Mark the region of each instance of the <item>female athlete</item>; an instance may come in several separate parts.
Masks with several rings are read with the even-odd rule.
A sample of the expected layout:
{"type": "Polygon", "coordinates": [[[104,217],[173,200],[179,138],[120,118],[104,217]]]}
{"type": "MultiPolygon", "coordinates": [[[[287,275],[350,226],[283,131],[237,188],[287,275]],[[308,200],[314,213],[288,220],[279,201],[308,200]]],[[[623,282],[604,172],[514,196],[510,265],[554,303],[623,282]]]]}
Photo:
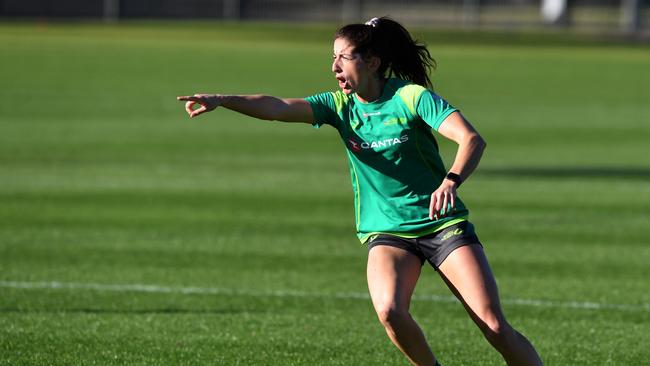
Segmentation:
{"type": "Polygon", "coordinates": [[[457,109],[432,92],[428,71],[436,65],[425,46],[413,40],[408,31],[393,19],[374,18],[365,24],[350,24],[338,29],[334,38],[332,71],[341,90],[318,94],[302,99],[287,99],[261,95],[198,94],[178,97],[192,118],[221,106],[259,119],[310,123],[317,127],[326,124],[337,129],[346,148],[355,199],[356,228],[359,239],[368,246],[367,281],[374,308],[390,339],[414,365],[439,365],[420,328],[409,313],[410,301],[425,260],[434,267],[494,348],[501,354],[508,365],[542,365],[541,360],[532,345],[506,321],[500,305],[497,287],[480,242],[468,218],[468,210],[457,195],[457,189],[476,168],[485,146],[484,140],[457,109]],[[443,165],[432,130],[458,144],[457,154],[448,172],[443,165]]]}

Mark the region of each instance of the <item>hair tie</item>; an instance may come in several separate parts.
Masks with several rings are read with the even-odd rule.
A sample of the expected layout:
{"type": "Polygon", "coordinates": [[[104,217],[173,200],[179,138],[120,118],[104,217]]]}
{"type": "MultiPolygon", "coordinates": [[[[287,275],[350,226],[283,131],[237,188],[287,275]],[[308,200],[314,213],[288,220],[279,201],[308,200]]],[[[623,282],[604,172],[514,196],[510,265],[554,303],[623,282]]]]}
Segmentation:
{"type": "Polygon", "coordinates": [[[376,28],[380,20],[379,18],[375,17],[365,23],[365,25],[368,25],[374,28],[376,28]]]}

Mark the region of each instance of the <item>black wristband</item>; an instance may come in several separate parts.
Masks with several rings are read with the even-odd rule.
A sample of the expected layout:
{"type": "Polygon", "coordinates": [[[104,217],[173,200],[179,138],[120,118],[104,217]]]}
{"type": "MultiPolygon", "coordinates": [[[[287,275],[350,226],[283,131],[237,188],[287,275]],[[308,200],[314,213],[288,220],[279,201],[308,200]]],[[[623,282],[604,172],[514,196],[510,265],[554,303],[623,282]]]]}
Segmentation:
{"type": "Polygon", "coordinates": [[[461,183],[462,185],[462,180],[460,176],[457,174],[450,172],[446,175],[446,179],[450,180],[456,183],[457,187],[460,187],[461,183]]]}

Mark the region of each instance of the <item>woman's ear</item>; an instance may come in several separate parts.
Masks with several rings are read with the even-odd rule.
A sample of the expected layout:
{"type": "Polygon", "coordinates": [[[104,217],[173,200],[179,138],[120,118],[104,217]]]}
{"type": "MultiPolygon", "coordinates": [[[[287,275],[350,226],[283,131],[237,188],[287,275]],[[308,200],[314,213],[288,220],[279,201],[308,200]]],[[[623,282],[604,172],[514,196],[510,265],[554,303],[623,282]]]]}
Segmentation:
{"type": "Polygon", "coordinates": [[[381,64],[381,60],[379,57],[375,56],[370,56],[367,62],[369,69],[372,73],[373,73],[377,72],[381,64]]]}

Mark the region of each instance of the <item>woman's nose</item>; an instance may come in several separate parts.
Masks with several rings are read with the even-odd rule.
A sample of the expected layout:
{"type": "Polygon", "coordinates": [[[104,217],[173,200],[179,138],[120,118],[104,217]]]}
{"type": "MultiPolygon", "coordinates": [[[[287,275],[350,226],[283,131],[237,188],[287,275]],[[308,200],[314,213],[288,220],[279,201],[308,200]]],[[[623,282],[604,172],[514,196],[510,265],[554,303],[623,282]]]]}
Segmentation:
{"type": "Polygon", "coordinates": [[[336,73],[337,72],[341,70],[339,65],[337,61],[338,60],[334,60],[332,63],[332,71],[336,73]]]}

